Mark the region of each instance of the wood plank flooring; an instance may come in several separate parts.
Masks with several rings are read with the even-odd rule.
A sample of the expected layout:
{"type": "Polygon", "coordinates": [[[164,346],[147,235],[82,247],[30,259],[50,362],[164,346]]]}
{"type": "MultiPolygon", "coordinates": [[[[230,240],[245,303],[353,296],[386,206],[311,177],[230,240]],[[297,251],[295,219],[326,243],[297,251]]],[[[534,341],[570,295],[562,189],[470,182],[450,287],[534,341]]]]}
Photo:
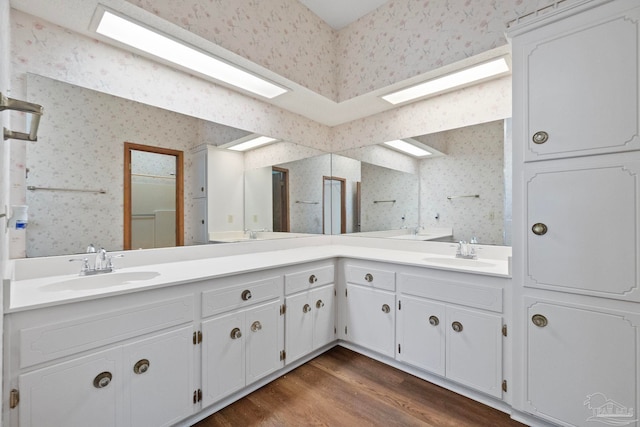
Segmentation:
{"type": "Polygon", "coordinates": [[[447,426],[466,427],[477,426],[498,427],[523,425],[510,419],[508,415],[342,347],[336,347],[331,350],[194,425],[194,427],[240,426],[244,427],[289,426],[447,426]]]}

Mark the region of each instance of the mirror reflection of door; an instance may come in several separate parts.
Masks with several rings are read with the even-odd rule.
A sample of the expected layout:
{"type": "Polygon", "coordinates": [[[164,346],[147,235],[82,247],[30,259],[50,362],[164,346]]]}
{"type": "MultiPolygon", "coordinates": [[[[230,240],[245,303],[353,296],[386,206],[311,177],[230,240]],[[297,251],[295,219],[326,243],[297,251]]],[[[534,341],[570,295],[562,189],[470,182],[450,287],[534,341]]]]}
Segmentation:
{"type": "Polygon", "coordinates": [[[323,179],[323,234],[342,234],[346,233],[346,179],[337,177],[329,177],[325,176],[323,179]]]}
{"type": "Polygon", "coordinates": [[[273,213],[273,225],[272,230],[275,232],[290,232],[289,211],[289,199],[288,170],[273,166],[272,171],[273,213]]]}
{"type": "Polygon", "coordinates": [[[142,249],[180,246],[184,245],[183,230],[184,226],[183,213],[183,151],[141,145],[125,142],[124,183],[124,249],[142,249]]]}

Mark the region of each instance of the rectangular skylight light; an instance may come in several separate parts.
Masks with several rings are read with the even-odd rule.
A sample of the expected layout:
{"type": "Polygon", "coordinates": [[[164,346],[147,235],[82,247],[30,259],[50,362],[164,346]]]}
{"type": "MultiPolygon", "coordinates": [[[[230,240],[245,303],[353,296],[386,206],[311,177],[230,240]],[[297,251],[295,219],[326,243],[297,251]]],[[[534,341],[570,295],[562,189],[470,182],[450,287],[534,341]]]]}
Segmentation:
{"type": "Polygon", "coordinates": [[[383,144],[390,146],[395,149],[410,155],[417,157],[424,157],[432,155],[432,153],[428,151],[417,146],[402,140],[391,140],[393,141],[388,141],[383,144]]]}
{"type": "Polygon", "coordinates": [[[257,137],[233,146],[227,147],[230,150],[241,151],[245,151],[264,145],[274,142],[278,139],[270,137],[262,136],[257,137]]]}
{"type": "Polygon", "coordinates": [[[484,63],[459,71],[404,89],[403,89],[381,97],[392,104],[398,104],[430,95],[443,92],[447,90],[462,86],[508,72],[509,67],[504,57],[484,63]]]}
{"type": "Polygon", "coordinates": [[[105,10],[95,32],[180,66],[258,95],[271,99],[284,93],[288,90],[216,58],[152,30],[105,10]]]}

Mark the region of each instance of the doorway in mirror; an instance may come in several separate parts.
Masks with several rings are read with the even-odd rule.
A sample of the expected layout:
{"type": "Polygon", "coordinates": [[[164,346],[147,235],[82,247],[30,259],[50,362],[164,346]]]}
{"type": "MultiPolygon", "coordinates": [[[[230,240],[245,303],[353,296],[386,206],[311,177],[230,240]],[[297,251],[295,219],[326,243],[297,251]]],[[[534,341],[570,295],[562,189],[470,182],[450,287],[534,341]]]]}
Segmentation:
{"type": "Polygon", "coordinates": [[[272,230],[275,232],[290,232],[289,211],[289,173],[288,169],[281,168],[273,166],[272,171],[273,217],[273,225],[272,230]]]}

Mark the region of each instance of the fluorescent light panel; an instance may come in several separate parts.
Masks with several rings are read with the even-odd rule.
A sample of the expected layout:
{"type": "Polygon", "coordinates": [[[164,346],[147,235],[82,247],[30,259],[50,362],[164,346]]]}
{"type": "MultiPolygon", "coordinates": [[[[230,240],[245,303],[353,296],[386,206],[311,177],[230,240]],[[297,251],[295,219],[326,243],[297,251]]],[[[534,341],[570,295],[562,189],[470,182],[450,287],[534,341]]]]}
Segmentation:
{"type": "Polygon", "coordinates": [[[507,72],[509,71],[509,67],[504,57],[494,60],[441,77],[383,96],[381,98],[392,104],[398,104],[465,85],[507,72]]]}
{"type": "Polygon", "coordinates": [[[402,140],[395,140],[391,141],[388,141],[383,144],[390,146],[395,149],[416,157],[423,157],[432,155],[432,153],[428,151],[417,146],[402,140]]]}
{"type": "Polygon", "coordinates": [[[271,143],[276,141],[278,139],[264,136],[259,136],[259,137],[243,142],[239,144],[228,147],[229,150],[240,151],[245,151],[261,146],[271,143]]]}
{"type": "Polygon", "coordinates": [[[271,99],[284,93],[288,90],[256,76],[216,58],[126,19],[105,10],[95,32],[170,62],[258,95],[271,99]]]}

